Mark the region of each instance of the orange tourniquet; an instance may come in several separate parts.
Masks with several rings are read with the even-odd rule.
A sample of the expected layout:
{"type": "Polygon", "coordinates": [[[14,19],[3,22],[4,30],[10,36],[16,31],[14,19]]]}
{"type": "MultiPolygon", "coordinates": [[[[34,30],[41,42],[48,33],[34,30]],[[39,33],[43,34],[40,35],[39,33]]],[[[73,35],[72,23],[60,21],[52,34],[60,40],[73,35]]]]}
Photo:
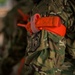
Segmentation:
{"type": "MultiPolygon", "coordinates": [[[[44,17],[37,19],[35,23],[35,27],[39,30],[46,30],[53,33],[57,34],[61,36],[65,36],[66,31],[66,27],[61,23],[61,19],[57,16],[51,16],[47,17],[44,17]]],[[[28,31],[32,33],[32,31],[31,27],[30,22],[26,25],[24,25],[24,26],[28,31]]],[[[23,26],[21,24],[18,24],[18,26],[23,26]]]]}

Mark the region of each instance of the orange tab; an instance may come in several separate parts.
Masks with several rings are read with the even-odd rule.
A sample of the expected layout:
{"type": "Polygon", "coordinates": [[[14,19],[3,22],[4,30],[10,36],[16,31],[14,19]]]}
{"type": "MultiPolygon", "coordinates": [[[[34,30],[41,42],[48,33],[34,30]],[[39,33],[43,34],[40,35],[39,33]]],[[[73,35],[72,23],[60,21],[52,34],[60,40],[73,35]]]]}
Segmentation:
{"type": "Polygon", "coordinates": [[[16,25],[18,26],[25,27],[27,31],[29,31],[32,35],[32,32],[30,22],[28,22],[28,23],[24,25],[25,24],[20,24],[20,23],[16,25]]]}
{"type": "Polygon", "coordinates": [[[22,16],[24,21],[28,21],[29,15],[28,14],[24,14],[21,10],[22,9],[18,9],[18,13],[22,16]]]}
{"type": "Polygon", "coordinates": [[[59,17],[57,16],[51,16],[47,17],[44,17],[40,18],[35,22],[36,28],[43,27],[41,26],[46,27],[56,27],[60,25],[61,23],[61,21],[59,17]]]}

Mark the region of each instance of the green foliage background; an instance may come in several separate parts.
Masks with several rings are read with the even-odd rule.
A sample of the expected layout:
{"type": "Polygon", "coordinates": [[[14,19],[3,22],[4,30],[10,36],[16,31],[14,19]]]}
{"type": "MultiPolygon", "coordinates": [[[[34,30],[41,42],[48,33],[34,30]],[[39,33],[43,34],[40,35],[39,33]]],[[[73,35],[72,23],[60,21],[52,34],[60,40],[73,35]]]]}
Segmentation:
{"type": "Polygon", "coordinates": [[[7,0],[0,0],[0,4],[4,4],[6,1],[7,0]]]}

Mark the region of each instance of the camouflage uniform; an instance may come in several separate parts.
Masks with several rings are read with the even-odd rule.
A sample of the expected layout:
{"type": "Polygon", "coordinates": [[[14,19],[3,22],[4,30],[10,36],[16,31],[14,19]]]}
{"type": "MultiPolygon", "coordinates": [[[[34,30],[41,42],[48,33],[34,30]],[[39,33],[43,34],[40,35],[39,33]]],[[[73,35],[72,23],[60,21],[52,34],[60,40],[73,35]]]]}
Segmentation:
{"type": "Polygon", "coordinates": [[[58,15],[61,18],[63,23],[67,29],[67,32],[65,37],[62,37],[56,34],[51,33],[44,30],[41,31],[37,33],[30,36],[27,37],[29,37],[28,40],[28,45],[26,49],[27,53],[26,51],[27,56],[24,58],[26,58],[24,68],[23,66],[23,70],[21,74],[22,75],[75,75],[75,58],[74,60],[75,54],[75,46],[74,48],[75,41],[74,41],[75,39],[75,29],[71,30],[71,27],[74,27],[74,23],[75,19],[73,15],[74,15],[73,11],[74,9],[71,4],[71,1],[63,0],[41,0],[39,4],[35,5],[32,10],[32,15],[35,15],[33,14],[38,13],[42,15],[40,16],[49,16],[56,15],[54,16],[58,15]],[[72,54],[71,60],[67,59],[65,59],[65,52],[68,51],[71,56],[72,54]],[[71,35],[73,35],[72,37],[71,39],[71,35]],[[73,32],[74,34],[72,34],[73,32]],[[44,10],[41,10],[42,9],[44,10]]]}
{"type": "MultiPolygon", "coordinates": [[[[25,47],[23,47],[23,49],[22,48],[20,49],[21,52],[22,50],[24,51],[26,49],[26,51],[25,51],[25,64],[23,68],[21,75],[75,75],[75,68],[74,65],[75,65],[74,61],[75,62],[75,60],[70,60],[66,58],[67,60],[65,61],[65,49],[67,51],[69,50],[69,52],[71,52],[72,57],[73,56],[73,58],[70,58],[73,59],[75,55],[75,48],[74,48],[74,43],[75,41],[74,41],[75,39],[70,37],[71,34],[75,32],[73,28],[73,31],[71,30],[71,27],[74,25],[74,21],[75,20],[73,15],[74,15],[74,11],[73,10],[74,10],[73,6],[71,5],[71,1],[68,0],[68,1],[67,0],[41,0],[39,4],[35,4],[33,8],[30,8],[30,9],[32,9],[32,10],[29,10],[31,13],[30,14],[32,17],[35,13],[38,13],[41,14],[41,16],[50,16],[51,15],[52,16],[52,15],[55,15],[55,16],[58,15],[61,18],[64,25],[66,26],[67,29],[67,33],[65,37],[62,37],[56,34],[51,33],[44,30],[40,31],[40,32],[38,32],[38,33],[34,34],[32,36],[28,33],[28,35],[27,35],[28,45],[27,45],[27,48],[25,48],[26,46],[25,47]],[[68,41],[68,42],[65,42],[68,41]],[[44,9],[42,10],[42,9],[44,9]],[[73,32],[71,33],[71,32],[73,32]],[[65,39],[65,38],[67,38],[65,39]],[[71,41],[71,40],[73,40],[71,41]],[[71,30],[71,31],[70,31],[71,30]],[[69,32],[70,31],[70,32],[69,32]],[[67,39],[67,40],[66,40],[67,39]],[[66,47],[67,46],[67,47],[66,47]],[[72,47],[72,48],[71,47],[72,47]],[[65,62],[64,61],[65,61],[65,62]],[[73,63],[72,63],[73,62],[73,63]]],[[[23,43],[23,45],[19,45],[20,43],[18,43],[19,41],[17,41],[17,44],[16,43],[13,43],[13,46],[11,47],[11,50],[10,50],[11,52],[10,52],[10,55],[9,55],[10,56],[9,59],[17,59],[16,62],[17,63],[17,60],[19,60],[20,56],[16,56],[16,55],[20,55],[20,53],[17,53],[18,52],[18,49],[16,49],[16,48],[19,48],[17,46],[24,46],[24,41],[23,42],[21,41],[21,39],[20,39],[20,42],[22,42],[23,43]],[[15,57],[12,55],[11,54],[17,54],[15,55],[16,57],[15,57]],[[15,50],[17,50],[16,53],[15,53],[15,50]],[[17,57],[19,58],[17,59],[17,57]],[[16,46],[16,48],[15,47],[16,46]],[[18,45],[17,45],[18,44],[18,45]],[[11,51],[12,50],[12,51],[11,51]],[[12,58],[11,58],[12,57],[12,58]]],[[[10,60],[7,63],[10,63],[14,65],[13,63],[11,63],[11,62],[14,62],[11,60],[11,62],[10,62],[10,60]]],[[[28,8],[26,7],[27,9],[29,9],[29,7],[28,8]]],[[[26,39],[26,36],[25,36],[26,39]]],[[[75,37],[75,36],[72,36],[75,37]]],[[[8,58],[6,59],[7,60],[8,58]]],[[[25,13],[27,13],[25,12],[25,13]]],[[[13,21],[11,20],[11,21],[13,21]]],[[[73,35],[75,35],[73,34],[73,35]]],[[[20,38],[20,37],[18,36],[20,38]]],[[[25,7],[24,7],[25,8],[25,7]]],[[[29,12],[28,12],[29,13],[29,12]]],[[[17,40],[18,40],[18,39],[17,40]]],[[[26,44],[26,43],[25,43],[26,44]]],[[[22,54],[21,54],[22,55],[22,54]]],[[[15,61],[14,61],[15,62],[15,61]]],[[[5,66],[5,65],[4,66],[5,66]]]]}

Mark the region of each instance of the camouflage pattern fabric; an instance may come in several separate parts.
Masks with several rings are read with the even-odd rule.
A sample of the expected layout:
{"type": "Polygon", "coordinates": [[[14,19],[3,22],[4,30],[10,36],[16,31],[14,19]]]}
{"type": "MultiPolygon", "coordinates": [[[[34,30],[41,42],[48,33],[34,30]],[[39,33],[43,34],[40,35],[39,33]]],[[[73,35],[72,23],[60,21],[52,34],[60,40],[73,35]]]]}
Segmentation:
{"type": "MultiPolygon", "coordinates": [[[[65,38],[63,37],[61,37],[55,34],[50,33],[50,32],[45,31],[43,32],[47,32],[43,34],[42,32],[44,31],[42,31],[38,33],[34,34],[28,38],[30,38],[30,40],[28,39],[30,42],[28,42],[27,53],[28,54],[26,58],[27,60],[26,59],[22,74],[20,75],[75,75],[75,60],[74,58],[75,54],[74,41],[75,40],[72,36],[73,39],[72,39],[69,37],[73,31],[71,29],[72,26],[74,26],[74,21],[75,19],[73,15],[74,15],[73,10],[71,9],[73,9],[70,4],[71,1],[63,0],[41,0],[39,4],[33,7],[32,15],[35,15],[33,14],[38,13],[42,15],[40,16],[49,16],[56,15],[54,16],[58,15],[61,18],[64,25],[66,26],[67,30],[67,32],[65,38]],[[71,59],[68,58],[66,61],[65,55],[66,53],[64,52],[68,51],[69,55],[71,55],[71,59]],[[71,30],[70,34],[68,31],[71,30]],[[44,38],[42,38],[42,35],[43,35],[44,38]],[[38,36],[39,40],[37,38],[38,36]],[[72,62],[73,60],[74,62],[72,62]],[[42,9],[44,10],[41,10],[42,9]],[[42,42],[41,40],[42,39],[42,42]]],[[[73,36],[75,37],[75,33],[73,36]]]]}
{"type": "Polygon", "coordinates": [[[66,41],[65,43],[65,38],[57,35],[55,34],[53,34],[49,32],[43,30],[43,31],[38,32],[38,33],[31,36],[31,39],[29,36],[28,40],[29,38],[29,43],[28,41],[29,45],[27,47],[27,54],[28,54],[26,58],[27,60],[25,62],[24,68],[22,74],[20,75],[31,75],[29,74],[34,75],[59,75],[61,71],[61,65],[63,64],[64,60],[65,51],[65,47],[66,41]]]}
{"type": "MultiPolygon", "coordinates": [[[[12,40],[12,47],[10,48],[10,51],[9,51],[10,53],[9,53],[9,56],[4,60],[5,62],[3,63],[3,72],[5,70],[5,72],[7,72],[7,75],[10,71],[7,71],[7,66],[9,66],[9,68],[10,68],[15,65],[15,64],[18,63],[20,59],[24,56],[24,53],[23,53],[23,56],[22,53],[20,51],[23,51],[24,52],[24,50],[25,50],[25,64],[20,75],[75,75],[75,59],[74,58],[75,58],[75,48],[74,45],[75,43],[74,43],[75,41],[74,41],[75,40],[74,37],[75,37],[74,31],[75,32],[75,28],[73,28],[74,27],[75,18],[74,18],[74,11],[73,11],[74,10],[74,4],[70,0],[41,0],[39,4],[35,4],[34,6],[31,0],[28,0],[28,1],[26,0],[28,2],[27,4],[25,4],[25,6],[22,6],[22,9],[24,13],[30,14],[32,17],[35,13],[38,13],[41,14],[42,17],[44,17],[44,16],[50,16],[51,15],[52,16],[53,15],[54,16],[55,15],[55,16],[58,15],[62,19],[62,22],[66,26],[67,29],[67,32],[65,37],[62,37],[56,34],[51,33],[44,30],[40,31],[40,32],[38,32],[38,33],[34,34],[31,36],[31,35],[29,35],[29,32],[28,35],[23,35],[26,34],[26,31],[22,31],[25,32],[25,33],[22,33],[23,36],[21,36],[21,37],[17,36],[15,38],[13,38],[13,40],[12,40]],[[71,55],[71,59],[69,59],[68,55],[66,58],[65,55],[66,53],[64,53],[68,51],[69,55],[71,55]],[[27,45],[27,48],[26,48],[26,40],[25,39],[26,37],[29,38],[27,39],[28,40],[28,45],[27,45]],[[23,41],[21,40],[23,36],[25,37],[23,41]],[[18,48],[20,46],[20,47],[23,46],[22,48],[18,48]],[[70,36],[72,35],[73,32],[73,37],[70,36]],[[31,8],[29,6],[31,4],[31,8]],[[25,9],[28,9],[25,11],[25,9]],[[16,38],[19,38],[19,39],[16,39],[16,38]],[[14,41],[14,40],[17,40],[17,41],[14,41]],[[10,63],[10,66],[8,65],[10,63]],[[16,56],[14,57],[14,55],[16,56]],[[31,2],[29,3],[29,2],[31,2]],[[18,40],[20,40],[18,41],[18,40]],[[19,41],[21,41],[19,42],[19,41]],[[23,44],[21,45],[21,44],[23,44]],[[20,49],[20,51],[19,50],[20,49]],[[64,61],[66,61],[64,62],[64,61]],[[28,1],[29,1],[29,2],[28,1]],[[71,4],[72,3],[72,4],[71,4]],[[29,4],[29,5],[28,5],[29,4]],[[72,4],[73,4],[73,5],[72,4]],[[27,6],[27,7],[26,7],[27,6]],[[26,7],[26,8],[25,7],[26,7]],[[43,10],[42,9],[43,9],[43,10]],[[26,50],[25,50],[26,49],[26,50]],[[21,55],[22,55],[22,56],[21,55]]],[[[11,30],[11,33],[8,33],[8,35],[11,35],[13,31],[12,26],[14,25],[14,20],[16,20],[14,19],[15,17],[11,19],[11,21],[10,21],[10,25],[7,20],[5,20],[7,23],[6,23],[8,27],[10,27],[8,28],[6,27],[6,31],[9,32],[7,31],[8,30],[10,31],[10,29],[9,28],[11,28],[12,30],[11,30]],[[12,24],[12,25],[11,24],[12,24]],[[11,25],[11,26],[10,26],[11,25]]],[[[20,8],[21,6],[20,5],[18,5],[18,8],[20,8]]],[[[14,10],[17,10],[17,9],[14,9],[14,10]]],[[[9,19],[11,18],[9,17],[9,19]]],[[[73,0],[72,0],[73,1],[73,0]]],[[[22,4],[23,5],[23,4],[22,4]]],[[[10,15],[11,16],[11,15],[10,15]]],[[[24,30],[24,29],[23,29],[24,30]]],[[[19,33],[18,34],[19,34],[19,33]]],[[[5,75],[5,74],[4,74],[5,75]]]]}

